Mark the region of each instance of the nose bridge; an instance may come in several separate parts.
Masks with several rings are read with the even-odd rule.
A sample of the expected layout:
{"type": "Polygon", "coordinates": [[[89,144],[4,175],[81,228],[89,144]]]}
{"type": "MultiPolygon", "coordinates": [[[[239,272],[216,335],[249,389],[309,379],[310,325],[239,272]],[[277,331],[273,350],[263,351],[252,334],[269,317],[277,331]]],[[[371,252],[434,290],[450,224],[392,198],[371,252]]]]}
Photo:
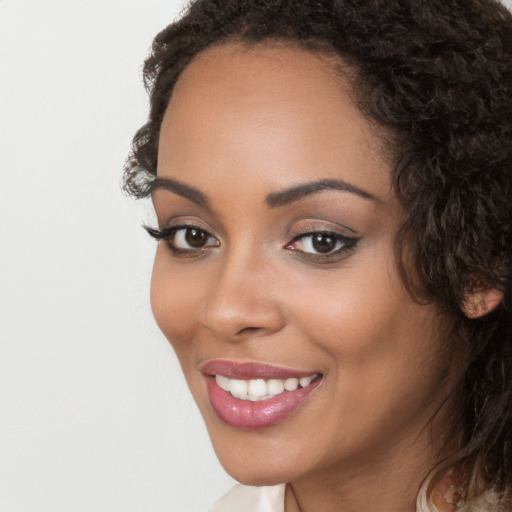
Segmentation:
{"type": "Polygon", "coordinates": [[[210,290],[205,304],[203,322],[206,328],[213,332],[216,336],[226,339],[235,339],[245,334],[261,334],[274,332],[282,327],[283,321],[280,306],[271,292],[272,288],[273,275],[268,262],[262,252],[253,250],[246,246],[245,248],[233,248],[219,264],[216,277],[210,290]]]}

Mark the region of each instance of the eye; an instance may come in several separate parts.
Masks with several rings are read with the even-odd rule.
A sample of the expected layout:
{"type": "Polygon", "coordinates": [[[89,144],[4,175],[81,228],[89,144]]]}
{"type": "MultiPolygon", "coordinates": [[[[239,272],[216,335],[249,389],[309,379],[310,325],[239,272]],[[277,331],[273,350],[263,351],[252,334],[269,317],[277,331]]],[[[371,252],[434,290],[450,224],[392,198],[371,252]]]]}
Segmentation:
{"type": "Polygon", "coordinates": [[[304,253],[304,256],[311,257],[317,259],[337,257],[341,257],[358,243],[358,239],[347,237],[338,233],[326,231],[320,231],[300,235],[293,239],[291,243],[286,246],[287,249],[304,253]]]}
{"type": "Polygon", "coordinates": [[[192,255],[206,248],[219,246],[220,242],[207,231],[196,226],[185,226],[175,226],[167,228],[156,229],[144,226],[149,235],[158,241],[165,240],[171,250],[178,255],[192,255]]]}
{"type": "Polygon", "coordinates": [[[312,233],[314,234],[303,235],[293,243],[291,245],[294,249],[303,251],[302,252],[318,254],[326,254],[342,247],[342,243],[336,235],[332,233],[312,233]]]}
{"type": "Polygon", "coordinates": [[[173,246],[179,249],[199,249],[208,246],[215,246],[217,241],[206,231],[198,228],[190,227],[183,227],[174,231],[174,235],[172,239],[173,246]]]}

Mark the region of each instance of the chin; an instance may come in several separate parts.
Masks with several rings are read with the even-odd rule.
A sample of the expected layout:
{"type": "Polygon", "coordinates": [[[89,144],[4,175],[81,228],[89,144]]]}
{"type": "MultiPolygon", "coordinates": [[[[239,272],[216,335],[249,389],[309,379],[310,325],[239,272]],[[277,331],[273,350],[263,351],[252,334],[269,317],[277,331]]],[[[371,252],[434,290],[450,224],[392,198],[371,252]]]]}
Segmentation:
{"type": "Polygon", "coordinates": [[[300,462],[300,454],[284,443],[274,439],[262,439],[262,432],[244,431],[246,432],[226,433],[215,432],[210,434],[213,446],[221,465],[230,476],[242,484],[254,486],[270,486],[292,481],[300,475],[304,469],[304,464],[300,462]]]}
{"type": "Polygon", "coordinates": [[[250,464],[246,462],[229,459],[224,460],[223,458],[219,457],[220,462],[227,473],[233,478],[244,485],[257,486],[272,486],[292,481],[297,476],[296,471],[292,471],[291,468],[282,467],[282,464],[276,465],[262,461],[259,463],[250,464]]]}

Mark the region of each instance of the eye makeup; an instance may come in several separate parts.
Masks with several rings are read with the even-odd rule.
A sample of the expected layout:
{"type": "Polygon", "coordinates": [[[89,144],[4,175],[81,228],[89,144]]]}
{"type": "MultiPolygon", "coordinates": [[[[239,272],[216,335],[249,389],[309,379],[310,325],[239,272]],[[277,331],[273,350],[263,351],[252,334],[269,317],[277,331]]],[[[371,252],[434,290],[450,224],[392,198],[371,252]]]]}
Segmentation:
{"type": "MultiPolygon", "coordinates": [[[[283,249],[290,251],[301,258],[310,262],[320,264],[337,262],[346,257],[357,245],[359,238],[351,237],[326,229],[309,229],[295,235],[288,243],[284,244],[283,249]]],[[[151,237],[158,241],[165,241],[172,254],[177,257],[192,257],[202,255],[211,248],[220,247],[221,242],[203,228],[193,225],[184,224],[163,228],[153,228],[145,225],[144,228],[151,237]]]]}
{"type": "Polygon", "coordinates": [[[347,256],[356,246],[359,240],[358,238],[350,237],[332,231],[324,230],[316,230],[300,234],[293,238],[284,248],[288,250],[292,251],[300,257],[314,263],[333,263],[341,260],[347,256]]]}
{"type": "Polygon", "coordinates": [[[168,247],[175,256],[187,257],[196,256],[203,254],[205,250],[211,247],[216,247],[220,246],[220,242],[207,231],[197,226],[185,224],[186,225],[178,225],[170,227],[158,229],[147,226],[143,226],[149,235],[157,241],[165,241],[168,247]]]}

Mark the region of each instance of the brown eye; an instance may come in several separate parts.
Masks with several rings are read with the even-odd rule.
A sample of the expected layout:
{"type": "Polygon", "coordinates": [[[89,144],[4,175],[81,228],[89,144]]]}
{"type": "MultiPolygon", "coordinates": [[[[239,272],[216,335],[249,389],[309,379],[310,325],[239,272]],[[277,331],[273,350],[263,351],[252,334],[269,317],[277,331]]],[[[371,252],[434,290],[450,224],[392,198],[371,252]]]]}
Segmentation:
{"type": "Polygon", "coordinates": [[[326,231],[316,231],[300,235],[293,239],[291,243],[285,246],[285,249],[295,251],[298,255],[307,260],[317,263],[331,263],[342,260],[359,242],[359,238],[348,237],[336,232],[326,231]]]}
{"type": "Polygon", "coordinates": [[[209,237],[205,231],[193,228],[185,229],[185,239],[188,245],[194,248],[199,248],[204,246],[207,242],[209,237]]]}
{"type": "Polygon", "coordinates": [[[172,244],[175,248],[184,250],[199,249],[206,247],[218,245],[218,241],[206,231],[195,227],[183,227],[175,231],[172,240],[172,244]]]}
{"type": "Polygon", "coordinates": [[[335,237],[330,234],[317,233],[312,236],[311,244],[313,249],[318,253],[329,253],[335,249],[338,241],[335,237]]]}
{"type": "Polygon", "coordinates": [[[289,248],[308,254],[325,255],[337,252],[341,250],[346,246],[350,246],[353,240],[338,234],[331,232],[314,232],[297,237],[289,247],[289,248]]]}

